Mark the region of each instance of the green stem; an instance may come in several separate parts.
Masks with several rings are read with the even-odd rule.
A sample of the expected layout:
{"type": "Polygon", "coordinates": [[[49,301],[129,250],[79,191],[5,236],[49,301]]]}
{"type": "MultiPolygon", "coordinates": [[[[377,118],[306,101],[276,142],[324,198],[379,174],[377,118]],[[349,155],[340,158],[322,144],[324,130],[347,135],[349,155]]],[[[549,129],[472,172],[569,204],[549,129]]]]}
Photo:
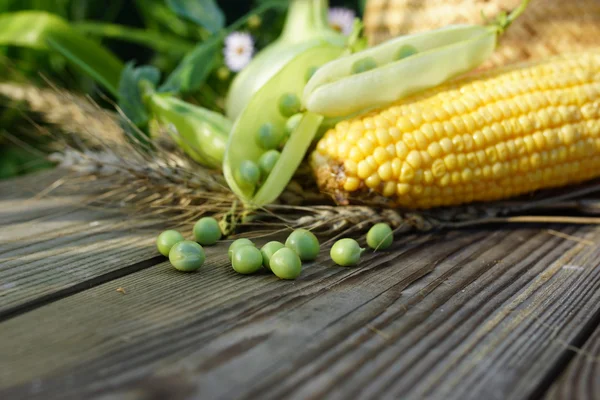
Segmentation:
{"type": "Polygon", "coordinates": [[[161,52],[174,52],[185,53],[194,48],[193,44],[176,36],[123,26],[117,24],[89,22],[82,22],[73,24],[75,28],[84,33],[96,36],[107,37],[140,44],[154,49],[161,52]]]}
{"type": "Polygon", "coordinates": [[[297,38],[305,38],[308,32],[327,29],[328,25],[327,18],[328,0],[293,0],[290,5],[282,33],[280,37],[284,40],[294,41],[297,38]]]}
{"type": "Polygon", "coordinates": [[[519,18],[525,11],[531,0],[522,0],[519,6],[507,15],[504,11],[499,15],[493,23],[492,26],[498,30],[499,35],[503,34],[515,20],[519,18]]]}
{"type": "Polygon", "coordinates": [[[525,11],[527,7],[530,2],[530,0],[523,0],[519,6],[508,15],[507,19],[507,23],[506,27],[507,27],[513,22],[525,11]]]}

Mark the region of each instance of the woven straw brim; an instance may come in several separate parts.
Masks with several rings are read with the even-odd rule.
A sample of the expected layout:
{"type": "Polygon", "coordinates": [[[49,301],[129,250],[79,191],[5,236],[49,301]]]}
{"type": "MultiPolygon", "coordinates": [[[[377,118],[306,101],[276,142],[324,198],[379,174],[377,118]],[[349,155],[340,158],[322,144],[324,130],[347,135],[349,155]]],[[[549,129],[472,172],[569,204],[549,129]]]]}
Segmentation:
{"type": "MultiPolygon", "coordinates": [[[[553,55],[576,52],[600,46],[600,0],[532,0],[526,11],[510,28],[502,37],[497,51],[483,67],[489,67],[527,60],[544,58],[553,55]]],[[[434,29],[452,24],[462,23],[483,24],[482,12],[488,17],[493,18],[502,11],[509,11],[517,7],[521,0],[368,0],[365,12],[365,32],[372,44],[376,44],[395,36],[434,29]]]]}

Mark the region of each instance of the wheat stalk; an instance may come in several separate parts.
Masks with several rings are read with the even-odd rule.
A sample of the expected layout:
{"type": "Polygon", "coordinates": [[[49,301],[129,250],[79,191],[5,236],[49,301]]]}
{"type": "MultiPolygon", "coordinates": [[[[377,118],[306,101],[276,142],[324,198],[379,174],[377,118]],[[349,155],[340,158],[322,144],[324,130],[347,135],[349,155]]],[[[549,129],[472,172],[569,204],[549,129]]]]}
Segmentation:
{"type": "Polygon", "coordinates": [[[54,88],[44,89],[12,84],[0,84],[0,94],[15,100],[25,101],[31,110],[72,135],[65,137],[55,137],[62,150],[49,156],[61,167],[72,171],[42,193],[48,197],[60,189],[62,193],[91,193],[89,204],[107,208],[117,208],[126,212],[132,219],[132,223],[152,217],[187,230],[201,215],[213,215],[221,219],[223,229],[228,235],[240,230],[250,237],[266,236],[296,228],[307,228],[330,240],[347,235],[356,235],[378,222],[388,222],[398,233],[411,230],[424,231],[448,228],[461,228],[490,223],[534,223],[553,222],[599,224],[600,220],[589,215],[600,213],[600,201],[590,196],[600,190],[600,182],[594,182],[575,188],[542,192],[534,196],[508,202],[499,202],[419,212],[404,210],[381,209],[367,206],[339,206],[331,204],[329,198],[317,190],[308,165],[303,165],[276,203],[251,212],[246,211],[227,186],[220,172],[207,169],[195,163],[162,137],[150,147],[122,128],[123,119],[117,114],[102,110],[88,99],[72,95],[54,88]],[[587,216],[552,215],[556,210],[583,213],[587,216]]]}

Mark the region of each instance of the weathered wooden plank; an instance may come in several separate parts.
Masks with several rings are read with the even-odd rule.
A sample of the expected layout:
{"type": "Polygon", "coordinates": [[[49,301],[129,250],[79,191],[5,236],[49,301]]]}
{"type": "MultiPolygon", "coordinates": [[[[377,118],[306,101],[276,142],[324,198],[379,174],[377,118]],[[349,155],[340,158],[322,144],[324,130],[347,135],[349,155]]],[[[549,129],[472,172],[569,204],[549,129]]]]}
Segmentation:
{"type": "Polygon", "coordinates": [[[42,190],[64,176],[66,172],[60,169],[51,169],[19,177],[2,180],[0,180],[0,200],[18,199],[27,198],[34,196],[42,190]]]}
{"type": "Polygon", "coordinates": [[[142,267],[156,263],[153,241],[157,230],[146,227],[145,223],[152,225],[152,220],[131,226],[121,213],[84,207],[86,202],[73,195],[67,203],[64,198],[45,198],[34,201],[0,200],[1,214],[8,216],[0,228],[0,319],[17,311],[72,292],[107,279],[121,269],[123,273],[131,272],[131,266],[142,267]],[[7,219],[14,222],[7,224],[7,219]]]}
{"type": "MultiPolygon", "coordinates": [[[[4,386],[51,373],[55,369],[73,369],[69,375],[90,365],[96,363],[92,370],[110,372],[110,376],[120,381],[123,377],[113,376],[112,367],[104,364],[121,363],[127,369],[134,367],[134,377],[139,377],[140,372],[151,373],[153,367],[165,362],[164,355],[180,357],[220,336],[238,325],[251,327],[264,320],[300,307],[312,298],[340,292],[338,285],[354,287],[359,276],[369,277],[380,269],[388,272],[377,277],[376,282],[388,280],[388,285],[405,285],[432,268],[436,260],[458,251],[466,245],[483,238],[485,233],[480,232],[452,241],[435,240],[437,251],[415,251],[426,248],[427,238],[399,247],[395,253],[370,255],[372,262],[360,269],[332,268],[316,264],[308,267],[300,280],[295,282],[281,282],[271,276],[242,277],[235,274],[227,267],[224,248],[209,248],[209,257],[212,261],[202,273],[189,275],[174,272],[164,264],[78,294],[5,322],[0,326],[0,355],[13,358],[3,350],[12,347],[4,338],[14,338],[17,332],[25,333],[26,320],[36,315],[50,325],[38,330],[53,338],[52,351],[30,348],[36,341],[35,337],[22,338],[19,352],[24,368],[16,366],[0,373],[0,385],[4,386]],[[387,269],[400,254],[407,258],[403,267],[387,269]],[[122,334],[143,345],[143,349],[121,340],[122,334]],[[155,348],[155,344],[170,336],[168,348],[155,348]],[[59,357],[56,350],[64,345],[70,349],[59,357]],[[123,295],[114,290],[122,286],[128,294],[123,295]],[[47,357],[54,359],[49,364],[42,360],[47,357]],[[59,344],[66,338],[70,343],[59,344]],[[38,361],[32,364],[34,354],[38,361]]],[[[363,293],[355,299],[371,298],[379,294],[378,287],[366,285],[363,293]]],[[[340,310],[331,314],[324,308],[318,315],[329,319],[339,316],[340,310]]],[[[58,376],[56,389],[63,394],[71,388],[62,388],[65,381],[58,376]]],[[[73,388],[78,391],[101,388],[88,381],[83,387],[73,388]]],[[[277,324],[269,323],[262,330],[274,330],[277,324]]],[[[351,302],[344,308],[348,310],[355,306],[351,302]]],[[[121,376],[123,370],[114,372],[121,376]]]]}
{"type": "MultiPolygon", "coordinates": [[[[0,361],[10,361],[11,368],[0,370],[0,398],[55,398],[109,396],[120,398],[161,396],[165,398],[335,398],[527,398],[568,349],[556,343],[569,343],[598,307],[600,278],[600,248],[549,234],[544,228],[509,228],[444,233],[436,236],[409,236],[387,253],[368,254],[359,268],[336,268],[322,255],[321,262],[308,265],[300,280],[285,283],[267,275],[240,277],[227,268],[224,247],[209,248],[209,264],[198,274],[181,274],[170,269],[166,263],[117,279],[0,323],[0,361]]],[[[597,241],[600,231],[591,227],[562,228],[562,232],[597,241]]]]}
{"type": "MultiPolygon", "coordinates": [[[[560,376],[546,395],[545,399],[551,400],[570,399],[593,400],[598,398],[600,391],[600,326],[597,325],[589,337],[584,337],[583,340],[587,339],[581,348],[563,342],[562,345],[570,350],[573,357],[568,367],[560,376]]],[[[596,315],[596,320],[600,315],[596,315]]]]}

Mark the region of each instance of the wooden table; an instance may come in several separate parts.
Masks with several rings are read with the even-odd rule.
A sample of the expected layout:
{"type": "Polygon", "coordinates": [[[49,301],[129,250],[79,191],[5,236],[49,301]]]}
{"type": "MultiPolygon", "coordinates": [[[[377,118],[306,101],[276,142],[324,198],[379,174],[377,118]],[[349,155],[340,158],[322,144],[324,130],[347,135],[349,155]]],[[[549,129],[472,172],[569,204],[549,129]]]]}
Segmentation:
{"type": "Polygon", "coordinates": [[[239,276],[229,266],[224,244],[208,248],[208,263],[198,274],[177,273],[153,248],[157,227],[134,226],[119,212],[82,207],[77,196],[34,199],[30,188],[43,189],[62,173],[58,171],[0,182],[0,399],[249,399],[353,398],[460,399],[514,399],[537,398],[591,399],[600,397],[600,226],[515,226],[399,236],[390,252],[368,253],[357,268],[334,267],[323,250],[318,262],[307,264],[299,280],[282,282],[271,275],[239,276]]]}

